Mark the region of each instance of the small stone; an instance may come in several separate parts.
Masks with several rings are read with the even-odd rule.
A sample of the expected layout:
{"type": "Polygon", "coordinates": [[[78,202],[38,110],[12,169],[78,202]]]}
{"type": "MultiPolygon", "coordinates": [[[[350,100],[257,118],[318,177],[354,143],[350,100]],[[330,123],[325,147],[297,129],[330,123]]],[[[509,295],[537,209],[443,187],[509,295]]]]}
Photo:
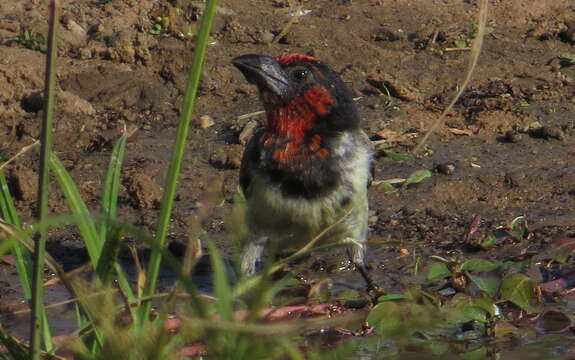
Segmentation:
{"type": "Polygon", "coordinates": [[[87,31],[75,21],[74,20],[70,20],[67,24],[66,29],[77,36],[84,38],[87,34],[87,31]]]}
{"type": "Polygon", "coordinates": [[[499,184],[501,179],[500,175],[492,173],[485,173],[479,175],[478,178],[483,184],[491,186],[495,186],[499,184]]]}
{"type": "Polygon", "coordinates": [[[220,150],[221,151],[216,151],[210,155],[208,162],[214,167],[219,169],[223,169],[225,168],[228,161],[228,157],[226,153],[224,151],[220,150]]]}
{"type": "Polygon", "coordinates": [[[202,129],[206,129],[214,125],[215,123],[213,119],[208,115],[204,115],[200,117],[199,122],[200,126],[202,129]]]}
{"type": "Polygon", "coordinates": [[[523,136],[519,133],[515,131],[511,130],[510,130],[506,132],[503,138],[504,141],[510,143],[516,143],[520,142],[523,138],[523,136]]]}
{"type": "Polygon", "coordinates": [[[550,139],[555,139],[561,141],[565,140],[565,134],[562,129],[556,126],[542,126],[542,127],[530,130],[530,135],[535,138],[550,139]]]}
{"type": "Polygon", "coordinates": [[[397,32],[387,28],[382,28],[377,30],[373,35],[372,33],[372,39],[375,41],[393,42],[401,39],[401,36],[398,35],[397,32]]]}
{"type": "Polygon", "coordinates": [[[238,155],[240,154],[229,157],[228,156],[227,167],[230,169],[238,169],[241,167],[241,163],[242,159],[240,155],[238,155]]]}
{"type": "Polygon", "coordinates": [[[452,175],[455,171],[456,168],[454,164],[452,163],[443,163],[438,165],[437,165],[436,169],[438,173],[444,174],[447,175],[452,175]]]}
{"type": "Polygon", "coordinates": [[[158,208],[161,201],[162,193],[162,187],[154,181],[147,173],[135,173],[127,179],[125,184],[128,192],[136,208],[141,209],[145,209],[158,208]]]}
{"type": "Polygon", "coordinates": [[[24,167],[18,167],[12,171],[10,178],[11,183],[12,183],[15,189],[15,199],[25,201],[30,201],[36,199],[37,195],[38,181],[38,175],[32,170],[28,168],[24,167]]]}
{"type": "Polygon", "coordinates": [[[272,32],[268,31],[266,31],[262,34],[261,39],[263,43],[270,43],[274,40],[275,36],[272,32]]]}
{"type": "Polygon", "coordinates": [[[30,113],[34,112],[34,113],[38,112],[43,109],[44,105],[44,101],[43,96],[41,92],[35,92],[21,99],[20,104],[23,110],[30,113]]]}
{"type": "Polygon", "coordinates": [[[101,23],[97,23],[90,27],[89,32],[91,34],[96,34],[104,32],[105,28],[103,24],[101,23]]]}
{"type": "Polygon", "coordinates": [[[256,129],[258,125],[258,122],[254,120],[250,120],[252,121],[248,121],[240,133],[238,137],[240,144],[245,145],[247,142],[252,136],[256,129]]]}
{"type": "Polygon", "coordinates": [[[374,216],[370,216],[368,220],[368,224],[371,226],[373,226],[377,224],[379,217],[375,215],[374,216]]]}
{"type": "Polygon", "coordinates": [[[566,23],[567,29],[563,34],[565,40],[566,40],[572,43],[575,43],[575,20],[573,20],[566,23]]]}
{"type": "Polygon", "coordinates": [[[543,128],[545,136],[548,138],[552,138],[561,141],[565,140],[565,135],[562,129],[556,126],[547,127],[547,126],[543,128]]]}
{"type": "Polygon", "coordinates": [[[236,169],[240,168],[241,164],[242,150],[240,145],[232,145],[226,149],[221,148],[214,151],[210,156],[208,162],[215,168],[224,170],[225,169],[236,169]]]}
{"type": "Polygon", "coordinates": [[[518,187],[521,185],[522,181],[525,177],[525,175],[520,173],[514,172],[516,173],[509,173],[505,174],[505,182],[509,187],[513,188],[518,187]]]}
{"type": "Polygon", "coordinates": [[[87,47],[84,47],[79,49],[79,55],[80,59],[86,60],[87,59],[91,59],[93,55],[92,56],[92,51],[91,49],[87,47]]]}
{"type": "Polygon", "coordinates": [[[73,21],[71,16],[67,14],[64,14],[61,18],[61,20],[60,20],[65,29],[71,30],[70,29],[70,23],[73,21]]]}

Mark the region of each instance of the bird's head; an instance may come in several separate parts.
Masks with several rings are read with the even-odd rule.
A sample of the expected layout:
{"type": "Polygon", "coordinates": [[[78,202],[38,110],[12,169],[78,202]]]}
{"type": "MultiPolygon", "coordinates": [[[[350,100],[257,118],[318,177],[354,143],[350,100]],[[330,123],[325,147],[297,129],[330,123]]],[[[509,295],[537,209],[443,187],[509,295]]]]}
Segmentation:
{"type": "Polygon", "coordinates": [[[243,73],[247,81],[257,86],[267,114],[267,130],[278,136],[294,141],[302,141],[306,135],[314,135],[327,136],[351,129],[360,128],[359,120],[350,90],[341,79],[339,74],[313,56],[293,53],[275,57],[257,54],[250,54],[237,57],[231,62],[243,73]]]}
{"type": "Polygon", "coordinates": [[[271,160],[278,164],[292,164],[302,161],[329,157],[330,152],[329,139],[345,131],[358,129],[360,125],[355,105],[350,91],[341,79],[339,74],[313,56],[293,53],[275,57],[257,54],[250,54],[237,57],[231,61],[243,74],[248,81],[258,87],[266,112],[267,120],[261,146],[271,154],[271,160]]]}

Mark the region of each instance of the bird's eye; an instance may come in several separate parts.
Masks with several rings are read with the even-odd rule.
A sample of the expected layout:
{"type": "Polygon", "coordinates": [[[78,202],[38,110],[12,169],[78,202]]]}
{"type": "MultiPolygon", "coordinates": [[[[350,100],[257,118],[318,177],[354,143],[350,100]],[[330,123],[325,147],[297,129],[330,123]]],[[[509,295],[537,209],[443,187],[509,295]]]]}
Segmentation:
{"type": "Polygon", "coordinates": [[[294,80],[300,82],[308,78],[309,74],[309,70],[303,67],[293,69],[290,73],[290,77],[294,80]]]}

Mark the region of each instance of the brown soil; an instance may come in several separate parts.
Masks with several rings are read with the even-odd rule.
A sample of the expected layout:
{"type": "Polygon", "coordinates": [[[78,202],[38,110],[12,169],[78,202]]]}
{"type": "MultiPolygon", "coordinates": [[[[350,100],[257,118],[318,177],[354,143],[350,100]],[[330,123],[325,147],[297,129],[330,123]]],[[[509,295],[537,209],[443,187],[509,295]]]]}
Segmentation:
{"type": "MultiPolygon", "coordinates": [[[[551,220],[534,233],[533,244],[538,249],[552,238],[571,231],[575,225],[571,216],[575,203],[575,86],[575,66],[559,55],[575,52],[575,7],[572,0],[524,0],[490,1],[490,13],[484,47],[473,79],[445,123],[429,141],[426,151],[412,162],[398,162],[385,155],[384,149],[406,155],[447,105],[466,71],[470,51],[462,50],[474,36],[478,9],[476,1],[402,0],[235,1],[225,0],[220,2],[207,58],[174,211],[170,241],[181,241],[199,232],[190,225],[200,222],[207,233],[223,239],[225,217],[237,188],[239,160],[245,138],[241,130],[255,118],[237,118],[261,109],[255,91],[229,63],[234,56],[250,53],[310,52],[337,69],[356,94],[367,134],[378,142],[376,180],[404,178],[417,169],[434,170],[432,178],[389,195],[379,184],[370,189],[372,251],[370,261],[376,278],[389,278],[408,270],[416,256],[425,261],[430,254],[453,256],[465,251],[465,232],[476,215],[482,218],[476,239],[524,214],[530,223],[551,220]],[[304,14],[279,37],[299,5],[304,14]],[[222,206],[207,206],[215,191],[224,202],[222,206]]],[[[59,51],[55,139],[55,150],[75,178],[85,200],[95,212],[111,148],[124,126],[139,129],[128,143],[119,213],[122,218],[153,231],[187,73],[194,50],[193,35],[203,6],[199,1],[95,0],[63,2],[59,51]]],[[[34,0],[5,0],[0,3],[0,113],[0,145],[5,159],[38,138],[41,115],[44,53],[21,41],[9,41],[26,30],[46,34],[47,3],[34,0]]],[[[6,169],[23,219],[31,219],[35,206],[37,153],[34,149],[6,169]]],[[[82,262],[64,250],[79,247],[78,237],[68,234],[53,237],[48,247],[69,265],[82,262]]],[[[50,203],[53,213],[68,212],[62,193],[53,192],[50,203]]]]}

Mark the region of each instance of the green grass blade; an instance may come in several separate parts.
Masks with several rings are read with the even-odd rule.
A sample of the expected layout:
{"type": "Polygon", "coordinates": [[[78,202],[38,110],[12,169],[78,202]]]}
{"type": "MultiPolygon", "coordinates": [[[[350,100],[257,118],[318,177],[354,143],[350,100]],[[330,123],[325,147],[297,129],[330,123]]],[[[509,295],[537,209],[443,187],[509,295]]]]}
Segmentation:
{"type": "MultiPolygon", "coordinates": [[[[24,251],[19,243],[15,243],[12,249],[15,260],[15,264],[26,300],[30,301],[32,292],[30,279],[32,278],[32,261],[29,253],[24,251]]],[[[10,193],[6,179],[3,173],[0,171],[0,207],[1,215],[7,222],[11,224],[17,229],[21,229],[21,225],[19,217],[16,211],[12,197],[10,193]]]]}
{"type": "MultiPolygon", "coordinates": [[[[59,22],[59,7],[58,0],[50,0],[50,13],[47,58],[46,62],[44,95],[45,99],[40,138],[41,142],[40,157],[38,204],[38,217],[41,223],[47,218],[49,211],[48,204],[49,182],[49,165],[52,148],[52,131],[53,126],[55,83],[56,79],[57,39],[57,26],[59,22]]],[[[53,348],[50,337],[43,331],[46,327],[43,315],[44,311],[43,273],[45,258],[45,249],[47,234],[43,229],[35,241],[34,252],[32,287],[32,318],[30,332],[30,359],[35,360],[40,360],[41,356],[40,350],[42,340],[47,351],[53,348]]]]}
{"type": "Polygon", "coordinates": [[[232,298],[233,296],[225,266],[221,256],[215,245],[211,241],[207,241],[207,245],[209,252],[213,271],[214,287],[214,292],[217,299],[215,303],[218,315],[224,320],[231,321],[233,316],[232,298]]]}
{"type": "MultiPolygon", "coordinates": [[[[25,346],[17,340],[9,335],[0,327],[0,344],[2,344],[11,356],[11,359],[18,360],[29,360],[29,354],[25,346]]],[[[4,358],[1,353],[2,358],[4,358]]],[[[9,357],[4,357],[7,359],[9,357]]]]}
{"type": "Polygon", "coordinates": [[[102,245],[97,231],[89,210],[82,198],[71,176],[57,157],[53,154],[50,160],[50,166],[66,198],[69,207],[73,214],[76,215],[77,223],[80,233],[85,244],[93,267],[97,268],[100,256],[102,245]]]}
{"type": "MultiPolygon", "coordinates": [[[[131,287],[131,285],[121,267],[121,266],[118,262],[114,262],[114,269],[118,277],[117,277],[119,287],[125,297],[132,302],[135,302],[136,298],[131,287]]],[[[128,309],[130,312],[134,318],[137,314],[134,313],[132,307],[128,309]]]]}
{"type": "Polygon", "coordinates": [[[101,211],[103,216],[99,231],[100,239],[100,243],[104,243],[110,232],[109,225],[109,219],[113,219],[117,217],[117,201],[118,197],[121,171],[128,135],[124,134],[115,144],[111,155],[104,183],[104,187],[101,202],[101,211]]]}
{"type": "MultiPolygon", "coordinates": [[[[32,285],[31,280],[33,276],[32,270],[33,262],[29,252],[19,241],[15,241],[11,250],[15,260],[15,265],[20,280],[24,296],[29,303],[32,298],[32,285]]],[[[21,230],[21,222],[16,209],[4,174],[0,170],[0,209],[2,217],[17,230],[21,230]]],[[[45,311],[42,311],[41,317],[42,331],[45,343],[51,343],[51,332],[45,311]]]]}
{"type": "MultiPolygon", "coordinates": [[[[213,272],[214,293],[216,298],[215,305],[216,313],[219,318],[224,321],[233,321],[233,296],[226,270],[224,263],[220,254],[214,243],[208,240],[207,244],[211,261],[213,272]]],[[[239,345],[237,332],[233,331],[210,331],[207,335],[209,345],[207,346],[226,358],[234,358],[236,355],[238,359],[244,356],[238,356],[239,345]]]]}
{"type": "Polygon", "coordinates": [[[10,192],[4,173],[0,170],[0,208],[2,212],[2,216],[4,220],[13,225],[18,229],[22,228],[21,227],[21,223],[10,192]]]}
{"type": "MultiPolygon", "coordinates": [[[[155,291],[162,257],[160,251],[164,246],[169,229],[171,213],[175,196],[177,183],[180,171],[187,139],[199,83],[202,72],[202,66],[206,50],[209,40],[210,31],[216,11],[216,0],[207,0],[195,48],[193,62],[190,70],[175,142],[173,149],[160,211],[160,216],[157,225],[155,241],[155,245],[152,250],[149,266],[148,277],[144,291],[144,297],[152,295],[155,291]]],[[[142,319],[147,318],[151,305],[149,301],[144,304],[141,311],[142,319]]]]}
{"type": "Polygon", "coordinates": [[[115,264],[117,264],[117,259],[121,246],[123,238],[123,235],[121,230],[117,228],[112,228],[102,250],[101,255],[101,259],[96,270],[99,277],[104,284],[109,284],[112,279],[113,272],[115,271],[115,264]]]}
{"type": "Polygon", "coordinates": [[[106,260],[107,267],[99,264],[98,274],[105,283],[111,276],[110,270],[114,269],[118,277],[119,285],[124,295],[130,300],[135,299],[131,286],[120,266],[115,260],[121,244],[121,238],[117,228],[110,227],[110,221],[117,218],[117,206],[122,164],[123,162],[128,135],[124,134],[116,143],[112,151],[104,183],[104,187],[101,202],[102,219],[99,231],[100,244],[104,244],[101,256],[106,260]],[[109,245],[108,241],[112,241],[109,245]]]}

